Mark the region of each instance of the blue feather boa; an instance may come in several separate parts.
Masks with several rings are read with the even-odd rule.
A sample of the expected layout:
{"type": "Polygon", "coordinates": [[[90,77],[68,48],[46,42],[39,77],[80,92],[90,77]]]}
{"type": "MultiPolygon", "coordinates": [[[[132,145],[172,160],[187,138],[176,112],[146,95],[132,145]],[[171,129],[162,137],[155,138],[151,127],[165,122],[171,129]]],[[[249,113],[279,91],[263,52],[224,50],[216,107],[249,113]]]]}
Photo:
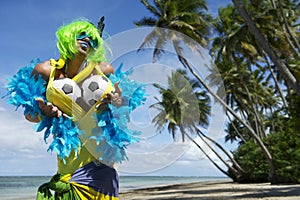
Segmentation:
{"type": "MultiPolygon", "coordinates": [[[[35,99],[36,98],[41,98],[46,102],[45,94],[47,82],[40,77],[36,79],[31,75],[34,66],[41,61],[36,62],[32,61],[30,64],[20,69],[13,77],[9,79],[9,83],[6,85],[7,91],[8,102],[16,107],[16,111],[20,107],[24,108],[24,115],[30,114],[33,118],[37,114],[41,116],[42,120],[37,124],[35,128],[37,132],[42,132],[44,129],[44,139],[47,144],[47,139],[52,135],[53,140],[49,146],[48,151],[57,153],[58,157],[64,161],[70,154],[72,150],[77,151],[81,144],[79,136],[85,132],[79,129],[77,125],[72,120],[62,116],[59,118],[50,118],[43,115],[35,99]]],[[[116,73],[109,76],[112,83],[120,82],[119,86],[122,88],[122,96],[125,103],[122,107],[118,108],[112,105],[109,105],[109,109],[103,112],[97,113],[94,116],[97,121],[98,126],[93,129],[94,136],[90,138],[93,139],[99,144],[96,150],[102,152],[101,157],[98,159],[107,164],[111,164],[115,162],[121,162],[127,158],[125,150],[128,145],[138,141],[138,136],[140,132],[128,129],[127,125],[129,121],[131,112],[145,101],[145,85],[130,79],[127,77],[132,73],[132,69],[122,73],[122,65],[116,71],[116,73]]]]}
{"type": "Polygon", "coordinates": [[[35,65],[41,61],[38,60],[37,62],[31,61],[30,64],[20,69],[12,78],[8,78],[9,83],[6,85],[7,93],[5,97],[9,96],[8,103],[9,103],[15,106],[17,111],[20,106],[24,108],[24,115],[29,114],[34,117],[36,113],[41,115],[42,114],[37,102],[36,103],[35,98],[40,97],[45,101],[45,95],[46,81],[39,77],[36,81],[31,75],[32,71],[35,65]]]}
{"type": "Polygon", "coordinates": [[[129,144],[134,143],[139,141],[139,136],[141,132],[133,130],[128,129],[127,125],[130,120],[130,113],[139,106],[145,102],[146,98],[145,89],[146,85],[131,79],[128,76],[133,72],[132,68],[127,71],[122,72],[122,64],[115,72],[115,74],[111,74],[109,78],[113,84],[119,82],[119,85],[122,90],[123,105],[120,107],[116,107],[110,104],[109,105],[109,109],[104,112],[96,113],[95,116],[99,126],[93,129],[93,133],[102,132],[102,134],[97,134],[97,137],[91,137],[95,139],[97,144],[101,143],[97,150],[103,152],[99,160],[106,164],[110,165],[115,162],[120,162],[128,159],[125,152],[126,148],[129,144]]]}
{"type": "Polygon", "coordinates": [[[9,83],[6,85],[7,91],[6,97],[9,97],[7,102],[15,106],[16,110],[20,107],[24,108],[24,115],[30,114],[30,116],[34,118],[36,114],[41,115],[42,119],[35,127],[36,132],[42,132],[44,129],[44,139],[46,143],[49,136],[52,134],[53,140],[49,146],[48,151],[52,152],[53,151],[57,153],[58,157],[63,160],[71,154],[69,153],[73,150],[77,151],[78,147],[80,147],[81,143],[79,139],[81,132],[73,121],[64,117],[56,118],[50,118],[43,115],[37,101],[34,99],[41,98],[47,103],[45,96],[46,89],[47,83],[40,75],[37,79],[31,76],[33,68],[41,61],[37,60],[36,62],[33,61],[28,65],[20,69],[13,77],[8,79],[9,83]]]}

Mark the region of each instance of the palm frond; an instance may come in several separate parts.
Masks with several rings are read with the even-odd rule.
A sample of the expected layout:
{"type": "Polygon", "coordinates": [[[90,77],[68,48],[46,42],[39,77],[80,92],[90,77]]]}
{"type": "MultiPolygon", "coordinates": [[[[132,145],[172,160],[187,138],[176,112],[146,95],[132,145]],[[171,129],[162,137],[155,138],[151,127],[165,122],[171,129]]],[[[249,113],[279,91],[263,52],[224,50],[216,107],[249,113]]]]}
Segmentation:
{"type": "Polygon", "coordinates": [[[164,52],[164,48],[163,48],[168,41],[167,37],[166,39],[163,32],[162,34],[162,31],[160,31],[160,35],[158,39],[156,41],[155,47],[153,53],[153,60],[154,62],[160,58],[160,57],[164,52]]]}
{"type": "Polygon", "coordinates": [[[161,15],[157,9],[155,7],[151,6],[147,0],[141,0],[141,3],[152,13],[156,16],[159,17],[161,17],[161,15]]]}
{"type": "Polygon", "coordinates": [[[138,52],[147,47],[155,46],[153,45],[155,44],[157,39],[159,38],[159,32],[156,28],[150,32],[144,39],[138,50],[137,50],[138,52]]]}
{"type": "Polygon", "coordinates": [[[144,17],[140,20],[136,21],[134,21],[134,23],[137,27],[146,26],[152,27],[155,26],[156,22],[156,19],[151,17],[144,17]]]}

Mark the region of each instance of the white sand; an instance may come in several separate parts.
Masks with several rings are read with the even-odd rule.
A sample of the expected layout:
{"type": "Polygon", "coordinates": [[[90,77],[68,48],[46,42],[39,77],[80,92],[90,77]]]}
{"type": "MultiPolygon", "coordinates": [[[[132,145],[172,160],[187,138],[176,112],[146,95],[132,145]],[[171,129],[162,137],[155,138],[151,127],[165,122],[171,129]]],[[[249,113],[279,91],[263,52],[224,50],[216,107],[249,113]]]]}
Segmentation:
{"type": "Polygon", "coordinates": [[[119,195],[119,200],[153,200],[168,199],[201,200],[230,200],[234,199],[249,200],[263,199],[264,200],[293,200],[300,199],[300,185],[271,185],[270,183],[250,184],[241,184],[230,182],[200,182],[198,183],[192,183],[173,185],[149,188],[133,190],[132,191],[124,192],[119,195]]]}

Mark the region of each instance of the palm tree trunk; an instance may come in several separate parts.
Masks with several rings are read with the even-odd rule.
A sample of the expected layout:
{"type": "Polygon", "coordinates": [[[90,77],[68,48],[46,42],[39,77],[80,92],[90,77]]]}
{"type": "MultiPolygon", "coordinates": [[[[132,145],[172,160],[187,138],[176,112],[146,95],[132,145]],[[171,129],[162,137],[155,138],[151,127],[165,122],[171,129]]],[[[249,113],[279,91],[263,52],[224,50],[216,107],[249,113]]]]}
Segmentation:
{"type": "MultiPolygon", "coordinates": [[[[287,41],[291,47],[297,57],[300,58],[300,52],[294,47],[296,46],[299,50],[300,48],[300,46],[297,40],[292,33],[290,29],[285,16],[283,12],[283,9],[281,0],[278,0],[279,7],[281,16],[283,20],[284,24],[285,25],[282,25],[283,32],[287,40],[287,41]],[[294,43],[294,45],[290,39],[291,37],[294,43]]],[[[272,6],[275,10],[277,7],[275,3],[274,0],[271,0],[272,6]]]]}
{"type": "Polygon", "coordinates": [[[273,50],[268,44],[264,37],[260,31],[256,26],[246,11],[244,7],[242,2],[239,0],[232,0],[232,1],[243,18],[249,29],[249,30],[255,38],[258,44],[268,55],[271,59],[272,61],[279,70],[289,86],[292,88],[299,94],[300,92],[300,86],[297,80],[294,75],[293,75],[285,64],[278,58],[273,50]]]}
{"type": "Polygon", "coordinates": [[[274,169],[273,159],[270,153],[262,141],[255,132],[252,128],[252,127],[242,120],[238,114],[227,104],[216,94],[212,91],[212,90],[204,81],[191,67],[188,62],[180,53],[180,51],[176,50],[176,46],[175,49],[177,53],[179,61],[191,72],[194,76],[205,88],[219,103],[223,106],[238,120],[248,129],[251,135],[261,148],[269,163],[270,170],[269,175],[270,173],[270,180],[273,181],[274,179],[275,167],[274,169]]]}
{"type": "MultiPolygon", "coordinates": [[[[299,59],[300,57],[299,49],[300,51],[300,46],[298,41],[292,33],[288,24],[284,13],[283,14],[283,9],[281,0],[278,0],[278,2],[280,10],[281,16],[283,19],[284,25],[287,32],[289,36],[293,41],[295,45],[292,44],[289,39],[287,36],[287,38],[295,53],[298,57],[299,59]],[[294,45],[295,46],[297,47],[295,49],[294,45]]],[[[285,34],[285,29],[284,32],[285,34]]]]}
{"type": "Polygon", "coordinates": [[[228,119],[232,122],[232,125],[234,129],[240,138],[245,144],[247,141],[239,131],[236,126],[235,126],[228,113],[227,111],[226,114],[226,115],[228,119]]]}
{"type": "Polygon", "coordinates": [[[208,159],[212,162],[215,167],[228,177],[231,177],[229,173],[222,169],[204,150],[193,138],[186,133],[184,134],[197,146],[208,159]]]}
{"type": "MultiPolygon", "coordinates": [[[[253,115],[254,117],[254,121],[256,129],[256,133],[258,134],[260,138],[262,138],[266,135],[264,129],[260,127],[263,127],[262,121],[260,116],[258,115],[257,108],[255,105],[257,105],[256,101],[251,97],[249,90],[242,77],[241,72],[239,65],[237,65],[237,70],[240,76],[239,77],[241,83],[246,92],[247,95],[250,102],[250,105],[251,109],[248,109],[253,115]]],[[[244,108],[246,112],[247,110],[247,108],[245,107],[244,108]]]]}
{"type": "MultiPolygon", "coordinates": [[[[215,145],[221,150],[225,153],[225,155],[229,158],[233,165],[234,166],[236,167],[239,172],[244,173],[244,171],[241,167],[227,151],[218,143],[203,133],[200,129],[196,128],[198,136],[212,149],[213,150],[209,144],[204,140],[204,138],[202,139],[202,137],[205,137],[207,139],[215,145]]],[[[219,155],[216,153],[215,151],[216,155],[219,155]]]]}
{"type": "Polygon", "coordinates": [[[280,96],[282,100],[283,104],[286,110],[288,108],[288,104],[283,94],[283,92],[276,77],[272,68],[271,67],[269,62],[267,58],[264,59],[267,61],[267,65],[269,69],[269,70],[271,73],[271,75],[275,83],[276,88],[279,93],[280,96]]]}

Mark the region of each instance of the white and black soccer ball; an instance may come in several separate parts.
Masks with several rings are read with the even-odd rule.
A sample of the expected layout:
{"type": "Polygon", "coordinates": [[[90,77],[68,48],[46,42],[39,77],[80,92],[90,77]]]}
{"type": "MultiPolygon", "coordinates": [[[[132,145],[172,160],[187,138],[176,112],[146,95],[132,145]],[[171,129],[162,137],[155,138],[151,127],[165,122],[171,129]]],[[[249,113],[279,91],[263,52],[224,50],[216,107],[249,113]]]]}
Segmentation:
{"type": "Polygon", "coordinates": [[[107,78],[103,76],[99,75],[94,75],[85,80],[83,84],[82,83],[83,95],[83,99],[87,105],[88,104],[89,106],[93,106],[101,97],[104,93],[109,83],[107,78]]]}
{"type": "Polygon", "coordinates": [[[82,96],[82,92],[80,88],[77,84],[76,82],[71,79],[67,78],[62,78],[64,79],[58,79],[53,81],[53,86],[63,92],[70,98],[75,102],[82,96]]]}

